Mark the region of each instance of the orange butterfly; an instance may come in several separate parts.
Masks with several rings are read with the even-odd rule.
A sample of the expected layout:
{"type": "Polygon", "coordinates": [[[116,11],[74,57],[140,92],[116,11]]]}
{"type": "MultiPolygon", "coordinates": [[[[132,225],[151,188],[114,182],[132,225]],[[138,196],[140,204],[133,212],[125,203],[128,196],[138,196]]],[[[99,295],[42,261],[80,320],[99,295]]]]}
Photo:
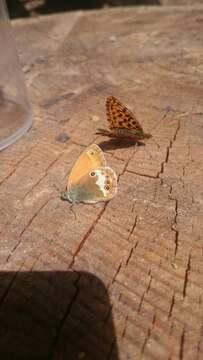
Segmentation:
{"type": "Polygon", "coordinates": [[[110,167],[106,166],[106,161],[103,153],[99,146],[95,144],[92,144],[84,150],[77,160],[70,173],[66,188],[61,194],[61,200],[67,200],[72,203],[80,202],[92,204],[101,201],[108,201],[114,197],[117,191],[117,177],[114,171],[110,167]]]}
{"type": "Polygon", "coordinates": [[[133,113],[119,101],[119,100],[112,96],[108,96],[106,100],[106,108],[107,120],[109,123],[109,130],[105,129],[98,129],[97,134],[110,137],[132,139],[137,141],[145,138],[149,138],[153,135],[144,132],[141,126],[133,113]]]}

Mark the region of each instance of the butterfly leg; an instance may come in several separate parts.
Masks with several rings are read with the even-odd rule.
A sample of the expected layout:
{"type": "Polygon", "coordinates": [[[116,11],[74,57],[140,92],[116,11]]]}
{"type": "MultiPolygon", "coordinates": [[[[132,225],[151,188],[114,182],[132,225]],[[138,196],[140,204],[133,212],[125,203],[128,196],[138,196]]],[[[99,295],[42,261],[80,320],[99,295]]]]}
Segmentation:
{"type": "Polygon", "coordinates": [[[112,132],[106,129],[99,129],[101,128],[97,129],[97,130],[96,134],[99,135],[111,137],[115,137],[112,132]]]}
{"type": "Polygon", "coordinates": [[[73,209],[73,205],[75,204],[72,203],[69,209],[70,209],[70,210],[73,214],[76,221],[76,214],[73,209]]]}

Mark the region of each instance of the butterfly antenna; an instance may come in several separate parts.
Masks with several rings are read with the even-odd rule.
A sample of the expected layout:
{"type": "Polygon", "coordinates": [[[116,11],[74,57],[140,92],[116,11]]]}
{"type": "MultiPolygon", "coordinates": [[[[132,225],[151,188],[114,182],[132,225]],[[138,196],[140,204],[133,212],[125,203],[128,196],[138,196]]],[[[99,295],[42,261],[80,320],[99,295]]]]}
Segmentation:
{"type": "Polygon", "coordinates": [[[53,184],[53,186],[57,191],[61,191],[60,190],[56,184],[53,184]]]}
{"type": "Polygon", "coordinates": [[[159,150],[160,146],[157,142],[156,142],[154,138],[152,137],[151,139],[156,145],[159,150]]]}
{"type": "Polygon", "coordinates": [[[76,214],[73,209],[74,204],[72,203],[69,209],[70,209],[70,210],[73,214],[76,221],[77,216],[76,218],[76,214]]]}
{"type": "MultiPolygon", "coordinates": [[[[70,209],[70,210],[73,214],[76,221],[76,213],[74,212],[73,207],[74,204],[72,203],[69,209],[70,209]]],[[[56,184],[53,184],[53,188],[54,186],[60,193],[60,190],[56,184]]]]}
{"type": "Polygon", "coordinates": [[[161,120],[164,120],[166,117],[168,113],[167,110],[162,117],[161,120]]]}

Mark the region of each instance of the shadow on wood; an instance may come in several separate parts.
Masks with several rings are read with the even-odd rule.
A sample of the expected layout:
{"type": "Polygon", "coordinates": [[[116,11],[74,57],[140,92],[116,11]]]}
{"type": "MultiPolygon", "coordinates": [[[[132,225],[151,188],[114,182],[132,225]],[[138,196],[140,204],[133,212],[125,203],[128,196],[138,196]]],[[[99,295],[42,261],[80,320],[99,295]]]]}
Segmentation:
{"type": "Polygon", "coordinates": [[[25,17],[29,17],[30,15],[29,11],[27,10],[25,6],[25,2],[24,2],[17,0],[6,0],[6,2],[9,12],[10,17],[12,18],[25,17]]]}
{"type": "Polygon", "coordinates": [[[71,0],[73,1],[62,0],[58,1],[54,0],[45,0],[40,2],[36,0],[31,1],[27,0],[23,2],[19,0],[7,0],[8,4],[9,11],[11,18],[28,16],[32,15],[32,11],[35,13],[39,13],[44,14],[82,9],[90,9],[101,8],[105,6],[115,7],[116,6],[123,6],[156,5],[161,5],[160,0],[71,0]],[[26,3],[29,5],[27,10],[26,3]]]}
{"type": "Polygon", "coordinates": [[[107,291],[101,280],[89,273],[83,272],[70,272],[51,271],[47,272],[0,272],[0,294],[1,300],[0,321],[1,325],[0,332],[0,357],[5,360],[8,359],[27,359],[31,360],[42,359],[66,359],[70,360],[83,359],[109,359],[112,353],[114,360],[118,360],[118,357],[115,334],[111,313],[111,308],[107,291]]]}
{"type": "Polygon", "coordinates": [[[134,146],[145,146],[145,143],[139,141],[122,139],[113,138],[108,140],[100,142],[98,145],[100,146],[103,151],[116,150],[114,149],[128,148],[134,146]]]}

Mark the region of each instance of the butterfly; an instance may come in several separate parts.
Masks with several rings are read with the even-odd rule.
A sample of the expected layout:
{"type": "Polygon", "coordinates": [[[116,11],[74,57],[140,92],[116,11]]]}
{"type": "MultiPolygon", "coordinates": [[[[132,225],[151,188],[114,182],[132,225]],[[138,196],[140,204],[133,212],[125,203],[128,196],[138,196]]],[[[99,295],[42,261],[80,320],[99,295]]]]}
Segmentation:
{"type": "Polygon", "coordinates": [[[98,134],[115,138],[123,138],[132,139],[136,141],[151,137],[151,134],[145,133],[144,132],[142,127],[139,123],[134,114],[117,99],[112,96],[108,96],[106,100],[106,110],[107,120],[109,124],[109,130],[103,129],[97,129],[97,134],[98,134]]]}
{"type": "Polygon", "coordinates": [[[61,193],[61,200],[67,200],[72,203],[76,203],[80,202],[92,204],[101,201],[108,201],[114,197],[117,191],[117,177],[114,171],[110,167],[106,166],[106,161],[103,152],[99,146],[95,144],[92,144],[84,150],[77,160],[71,171],[68,179],[67,186],[65,191],[61,193]]]}

